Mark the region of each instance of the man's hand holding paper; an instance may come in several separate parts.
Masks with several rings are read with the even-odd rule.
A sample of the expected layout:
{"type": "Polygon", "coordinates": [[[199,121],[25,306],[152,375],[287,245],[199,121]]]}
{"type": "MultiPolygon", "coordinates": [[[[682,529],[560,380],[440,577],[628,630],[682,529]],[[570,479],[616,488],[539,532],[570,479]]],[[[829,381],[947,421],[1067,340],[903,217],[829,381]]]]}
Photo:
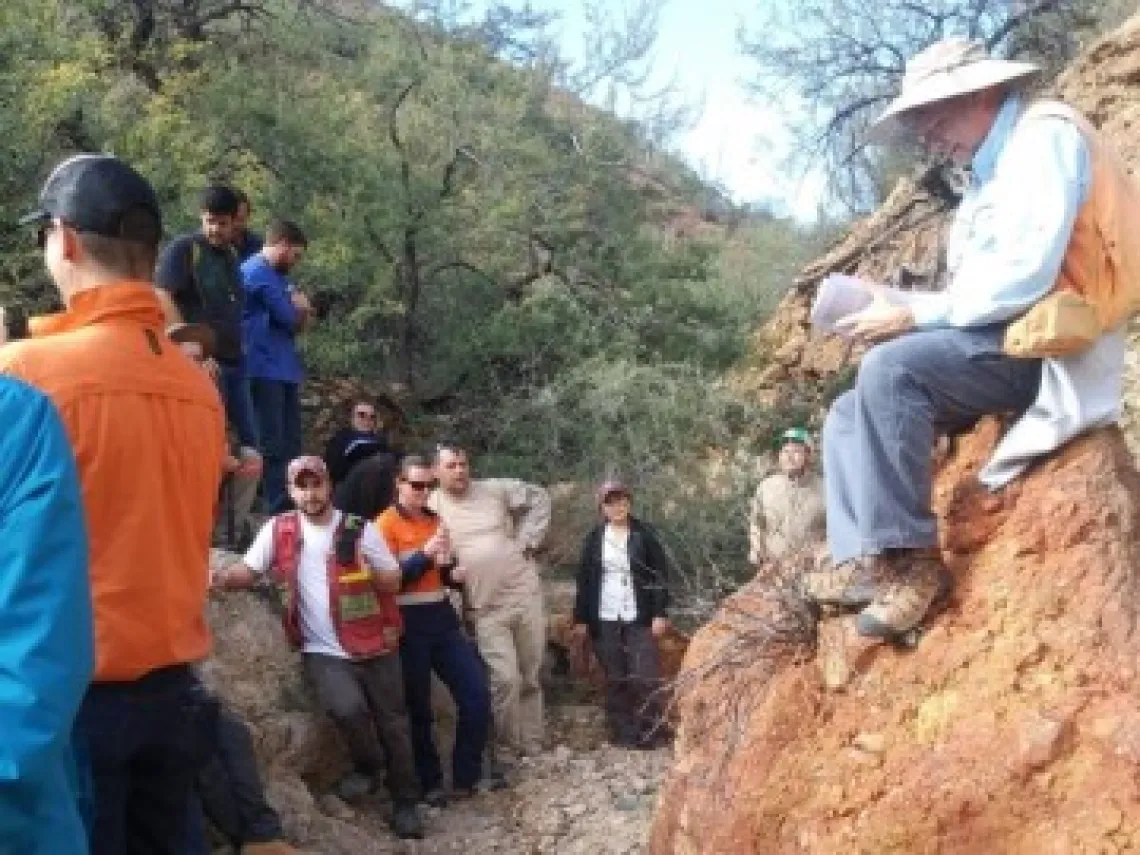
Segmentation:
{"type": "Polygon", "coordinates": [[[850,338],[869,343],[876,343],[891,339],[914,328],[914,314],[908,306],[895,304],[884,295],[877,294],[868,307],[839,319],[835,324],[835,331],[850,338]]]}
{"type": "Polygon", "coordinates": [[[916,295],[893,289],[856,277],[840,274],[832,274],[821,281],[811,313],[811,321],[817,330],[826,334],[839,334],[849,338],[872,343],[895,337],[913,328],[914,320],[909,304],[916,295]]]}

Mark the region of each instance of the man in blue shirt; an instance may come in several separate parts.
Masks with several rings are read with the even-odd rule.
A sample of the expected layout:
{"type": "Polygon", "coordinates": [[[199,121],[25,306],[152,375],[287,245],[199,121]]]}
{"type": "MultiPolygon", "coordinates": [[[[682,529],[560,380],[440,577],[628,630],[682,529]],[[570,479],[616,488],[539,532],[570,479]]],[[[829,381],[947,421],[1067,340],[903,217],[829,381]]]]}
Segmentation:
{"type": "Polygon", "coordinates": [[[87,837],[80,809],[82,788],[71,740],[73,722],[94,671],[94,636],[88,568],[88,545],[80,486],[70,443],[56,411],[45,396],[13,378],[1,378],[0,383],[0,468],[0,649],[0,851],[47,855],[88,852],[87,837]]]}
{"type": "Polygon", "coordinates": [[[265,460],[262,494],[268,513],[279,513],[288,507],[286,464],[301,453],[301,435],[299,391],[303,370],[295,339],[297,333],[305,327],[312,308],[305,295],[295,289],[287,275],[301,259],[307,246],[307,239],[297,225],[288,221],[278,220],[271,223],[266,234],[264,247],[241,266],[245,300],[242,322],[243,337],[246,349],[246,369],[265,460]]]}
{"type": "MultiPolygon", "coordinates": [[[[971,168],[971,180],[955,217],[947,249],[948,287],[942,292],[900,302],[879,291],[870,306],[837,324],[850,337],[876,345],[863,357],[855,387],[835,401],[824,425],[823,443],[828,543],[832,567],[804,576],[804,593],[817,603],[862,609],[856,627],[865,636],[890,638],[908,634],[949,591],[952,580],[938,552],[936,520],[931,508],[932,448],[936,433],[962,431],[984,414],[1042,409],[1039,393],[1049,388],[1043,379],[1042,359],[1014,358],[1003,351],[1005,327],[1053,290],[1091,180],[1090,148],[1076,124],[1041,106],[1027,107],[1017,83],[1037,71],[1031,64],[991,59],[979,43],[950,38],[928,48],[908,62],[901,93],[880,120],[917,137],[933,154],[971,168]]],[[[1113,331],[1072,362],[1047,359],[1049,384],[1068,371],[1079,377],[1079,360],[1092,360],[1119,374],[1118,332],[1113,331]]],[[[986,481],[995,487],[1021,471],[1015,466],[986,481]]],[[[1070,435],[1096,422],[1072,418],[1070,435]]],[[[1077,381],[1070,399],[1086,394],[1085,383],[1077,381]]]]}

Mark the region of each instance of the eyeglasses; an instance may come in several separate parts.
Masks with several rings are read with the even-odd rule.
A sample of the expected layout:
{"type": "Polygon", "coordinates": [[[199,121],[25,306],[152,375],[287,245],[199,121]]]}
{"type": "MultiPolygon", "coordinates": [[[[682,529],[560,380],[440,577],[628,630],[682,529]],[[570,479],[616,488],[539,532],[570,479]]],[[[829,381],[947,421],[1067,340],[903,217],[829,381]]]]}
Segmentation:
{"type": "Polygon", "coordinates": [[[377,417],[376,413],[372,412],[360,411],[356,411],[354,414],[357,418],[371,421],[375,421],[377,417]]]}
{"type": "Polygon", "coordinates": [[[426,491],[431,489],[435,486],[433,482],[429,482],[405,480],[402,482],[406,484],[412,489],[418,491],[426,491]]]}

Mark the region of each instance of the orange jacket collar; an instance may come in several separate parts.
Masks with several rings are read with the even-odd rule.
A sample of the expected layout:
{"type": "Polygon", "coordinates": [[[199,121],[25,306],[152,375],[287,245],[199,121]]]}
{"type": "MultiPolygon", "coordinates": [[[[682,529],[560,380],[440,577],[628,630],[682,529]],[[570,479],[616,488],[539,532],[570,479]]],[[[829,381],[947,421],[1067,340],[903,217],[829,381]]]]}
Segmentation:
{"type": "Polygon", "coordinates": [[[160,305],[154,293],[154,286],[148,282],[127,280],[113,285],[102,286],[81,291],[72,296],[66,311],[55,314],[33,318],[29,326],[33,337],[55,334],[110,320],[129,320],[161,330],[164,326],[164,316],[160,305]]]}

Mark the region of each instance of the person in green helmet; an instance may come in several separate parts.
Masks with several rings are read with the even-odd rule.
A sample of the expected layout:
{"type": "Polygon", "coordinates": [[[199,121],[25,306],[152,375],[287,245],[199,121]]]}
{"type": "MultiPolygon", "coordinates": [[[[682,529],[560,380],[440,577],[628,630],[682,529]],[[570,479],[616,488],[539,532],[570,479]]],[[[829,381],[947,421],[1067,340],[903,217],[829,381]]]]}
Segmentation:
{"type": "Polygon", "coordinates": [[[759,484],[752,499],[749,516],[750,551],[749,562],[759,570],[773,563],[798,555],[812,555],[825,538],[825,508],[822,479],[812,466],[812,443],[810,434],[804,427],[789,427],[778,438],[778,469],[759,484]]]}

